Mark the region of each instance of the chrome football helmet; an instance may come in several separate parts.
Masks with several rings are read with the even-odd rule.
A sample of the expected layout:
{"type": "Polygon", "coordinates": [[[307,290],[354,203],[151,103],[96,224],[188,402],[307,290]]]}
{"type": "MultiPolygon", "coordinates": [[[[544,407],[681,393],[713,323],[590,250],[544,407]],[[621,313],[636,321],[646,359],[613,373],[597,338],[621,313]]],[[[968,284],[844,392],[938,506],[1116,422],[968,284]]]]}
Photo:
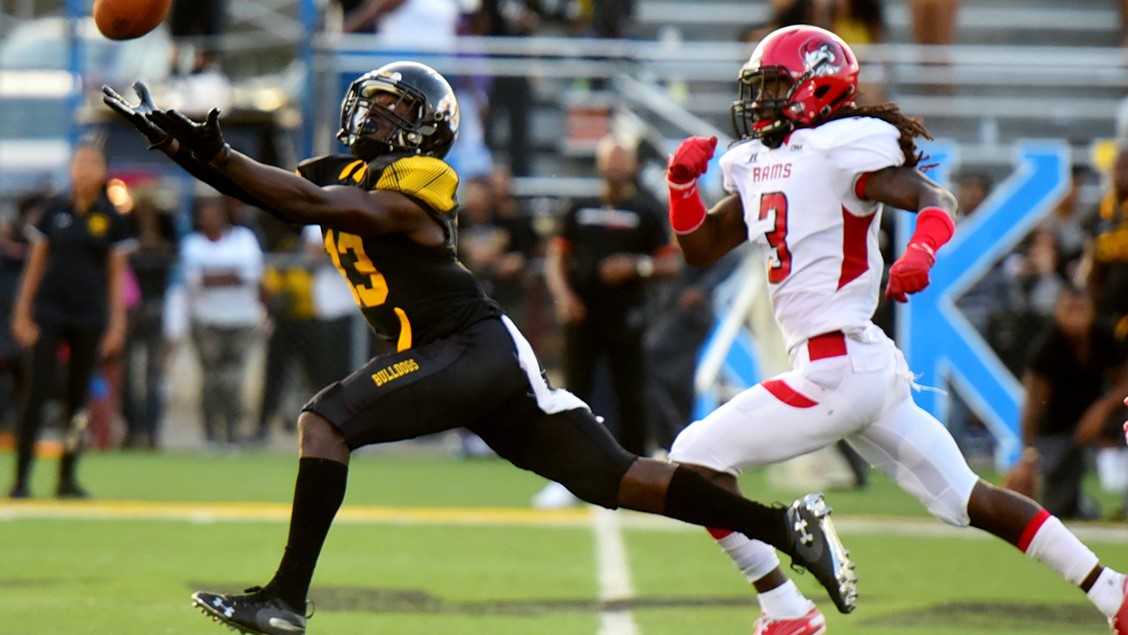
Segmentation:
{"type": "Polygon", "coordinates": [[[797,25],[778,29],[767,35],[757,46],[739,74],[739,99],[732,104],[730,111],[735,134],[739,139],[760,139],[770,147],[778,147],[789,133],[797,128],[816,126],[842,107],[852,103],[857,93],[859,66],[856,56],[847,44],[832,32],[811,25],[797,25]]]}
{"type": "Polygon", "coordinates": [[[388,64],[361,76],[351,84],[342,102],[340,128],[336,138],[346,144],[354,156],[369,161],[384,154],[400,152],[444,158],[458,134],[459,110],[454,91],[444,77],[428,66],[414,62],[402,61],[388,64]]]}

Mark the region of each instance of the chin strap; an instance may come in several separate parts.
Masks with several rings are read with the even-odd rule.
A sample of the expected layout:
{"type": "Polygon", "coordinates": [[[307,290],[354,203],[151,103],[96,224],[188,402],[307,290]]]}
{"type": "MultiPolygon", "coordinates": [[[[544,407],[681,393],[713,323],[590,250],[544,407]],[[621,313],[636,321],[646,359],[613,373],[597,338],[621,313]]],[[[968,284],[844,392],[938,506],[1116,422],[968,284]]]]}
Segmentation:
{"type": "Polygon", "coordinates": [[[779,127],[766,133],[759,137],[762,143],[769,148],[774,149],[778,148],[782,146],[787,137],[796,129],[794,122],[783,118],[780,122],[779,127]]]}

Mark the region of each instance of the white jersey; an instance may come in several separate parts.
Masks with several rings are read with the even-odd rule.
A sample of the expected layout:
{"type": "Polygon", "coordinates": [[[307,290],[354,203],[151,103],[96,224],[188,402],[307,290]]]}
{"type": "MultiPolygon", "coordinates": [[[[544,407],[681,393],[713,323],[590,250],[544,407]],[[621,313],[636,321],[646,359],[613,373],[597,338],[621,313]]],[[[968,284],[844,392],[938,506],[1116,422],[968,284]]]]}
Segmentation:
{"type": "Polygon", "coordinates": [[[781,147],[772,150],[756,139],[734,146],[720,158],[725,190],[740,194],[749,241],[768,247],[768,282],[773,309],[789,350],[814,335],[839,330],[848,332],[867,327],[876,308],[883,267],[878,241],[882,204],[859,198],[854,190],[860,175],[904,163],[904,155],[898,143],[899,131],[892,125],[876,118],[858,117],[833,121],[820,126],[795,130],[781,147]]]}

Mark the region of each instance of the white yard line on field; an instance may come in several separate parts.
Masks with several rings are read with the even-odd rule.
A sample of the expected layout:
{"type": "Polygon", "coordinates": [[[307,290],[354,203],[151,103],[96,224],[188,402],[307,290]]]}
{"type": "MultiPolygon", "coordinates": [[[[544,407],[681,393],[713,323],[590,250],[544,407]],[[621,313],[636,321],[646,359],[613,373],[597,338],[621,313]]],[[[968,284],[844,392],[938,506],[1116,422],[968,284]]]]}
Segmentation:
{"type": "Polygon", "coordinates": [[[633,598],[635,594],[620,522],[619,514],[611,510],[600,508],[594,508],[592,526],[596,544],[596,560],[599,578],[601,607],[599,635],[638,635],[639,632],[632,613],[622,603],[633,598]]]}

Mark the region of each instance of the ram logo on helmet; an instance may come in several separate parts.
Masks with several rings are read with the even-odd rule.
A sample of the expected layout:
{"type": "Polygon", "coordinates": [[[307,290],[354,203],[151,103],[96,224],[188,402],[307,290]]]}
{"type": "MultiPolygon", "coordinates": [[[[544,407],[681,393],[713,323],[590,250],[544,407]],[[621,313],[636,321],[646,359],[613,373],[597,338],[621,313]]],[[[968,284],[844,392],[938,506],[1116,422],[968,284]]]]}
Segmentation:
{"type": "Polygon", "coordinates": [[[800,50],[806,68],[812,76],[819,77],[833,75],[839,72],[842,66],[841,62],[845,57],[835,44],[830,41],[811,39],[804,43],[800,50]]]}

